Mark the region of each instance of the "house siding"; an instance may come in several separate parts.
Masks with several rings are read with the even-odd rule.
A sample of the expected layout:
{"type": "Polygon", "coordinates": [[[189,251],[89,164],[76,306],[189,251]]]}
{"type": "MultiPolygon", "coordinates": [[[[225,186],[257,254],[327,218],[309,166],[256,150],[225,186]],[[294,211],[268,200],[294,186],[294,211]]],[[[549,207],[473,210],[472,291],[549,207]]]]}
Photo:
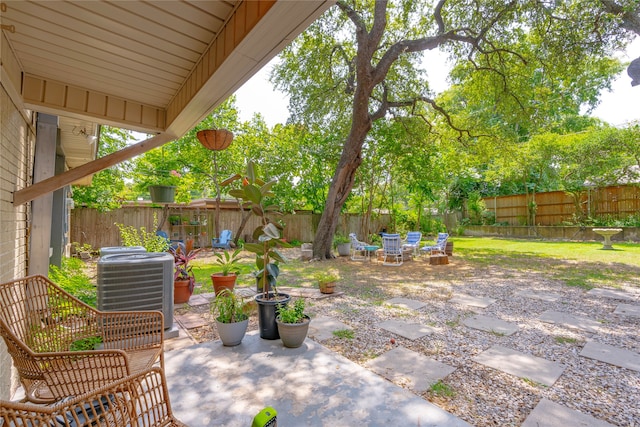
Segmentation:
{"type": "MultiPolygon", "coordinates": [[[[35,137],[32,116],[31,112],[21,111],[12,100],[4,86],[4,81],[0,89],[0,284],[26,275],[28,271],[28,234],[30,210],[30,204],[18,206],[13,206],[13,192],[24,187],[31,182],[33,168],[35,137]]],[[[0,399],[7,399],[11,397],[19,385],[4,341],[0,341],[0,399]]]]}

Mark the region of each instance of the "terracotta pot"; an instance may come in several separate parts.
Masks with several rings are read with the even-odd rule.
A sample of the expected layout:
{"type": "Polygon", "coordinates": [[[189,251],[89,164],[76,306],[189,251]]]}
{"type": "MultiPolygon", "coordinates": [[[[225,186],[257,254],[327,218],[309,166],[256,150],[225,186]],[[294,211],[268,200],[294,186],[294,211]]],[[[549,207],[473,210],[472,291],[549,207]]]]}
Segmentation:
{"type": "Polygon", "coordinates": [[[217,295],[224,289],[228,289],[231,293],[234,288],[237,276],[236,274],[230,274],[225,276],[221,273],[213,273],[211,276],[212,282],[214,289],[215,294],[217,295]]]}
{"type": "Polygon", "coordinates": [[[178,304],[187,303],[192,293],[189,289],[189,280],[175,280],[174,283],[174,304],[178,304]]]}
{"type": "Polygon", "coordinates": [[[327,282],[329,283],[323,282],[319,282],[319,288],[321,293],[326,294],[333,294],[336,286],[336,282],[327,282]]]}

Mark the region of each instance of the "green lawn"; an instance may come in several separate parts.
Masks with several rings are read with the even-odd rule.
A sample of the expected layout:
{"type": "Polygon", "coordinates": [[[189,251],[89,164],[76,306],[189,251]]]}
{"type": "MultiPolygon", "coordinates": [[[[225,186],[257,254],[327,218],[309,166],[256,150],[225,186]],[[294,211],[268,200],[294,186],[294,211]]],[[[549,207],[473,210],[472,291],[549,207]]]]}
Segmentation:
{"type": "Polygon", "coordinates": [[[451,239],[454,243],[454,253],[477,267],[487,267],[494,266],[521,271],[530,271],[549,274],[553,278],[561,280],[570,286],[579,286],[587,289],[602,285],[616,287],[626,284],[630,286],[640,287],[640,243],[613,243],[614,250],[602,250],[602,242],[570,242],[492,238],[455,237],[451,239]]]}

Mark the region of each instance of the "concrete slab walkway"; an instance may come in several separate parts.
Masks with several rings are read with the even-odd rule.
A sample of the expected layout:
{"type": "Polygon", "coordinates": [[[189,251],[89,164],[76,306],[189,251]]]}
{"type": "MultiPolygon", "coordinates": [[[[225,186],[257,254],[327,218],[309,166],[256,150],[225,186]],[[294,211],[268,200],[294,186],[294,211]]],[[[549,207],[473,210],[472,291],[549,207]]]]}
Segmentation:
{"type": "Polygon", "coordinates": [[[542,399],[540,402],[529,415],[521,427],[612,427],[616,427],[611,424],[563,406],[547,399],[542,399]]]}
{"type": "Polygon", "coordinates": [[[429,358],[421,354],[402,347],[397,347],[367,362],[365,366],[380,375],[417,393],[421,393],[426,391],[439,380],[454,372],[456,368],[429,358]]]}
{"type": "Polygon", "coordinates": [[[167,379],[173,409],[177,417],[191,427],[209,427],[213,426],[250,427],[253,416],[266,406],[273,406],[278,412],[278,425],[287,426],[396,426],[405,425],[466,427],[470,425],[409,391],[391,383],[373,372],[331,351],[308,338],[299,349],[286,349],[279,340],[263,340],[254,332],[248,334],[238,347],[225,347],[218,341],[202,343],[176,352],[167,352],[165,356],[167,379]]]}
{"type": "Polygon", "coordinates": [[[483,315],[476,315],[463,319],[462,323],[471,328],[501,335],[509,336],[518,331],[519,329],[518,325],[513,323],[507,322],[497,318],[483,315]]]}
{"type": "Polygon", "coordinates": [[[424,325],[416,323],[411,323],[400,320],[391,319],[377,324],[377,326],[385,330],[396,334],[408,339],[413,340],[418,339],[431,334],[436,331],[434,328],[424,325]]]}
{"type": "Polygon", "coordinates": [[[588,341],[579,355],[597,360],[617,366],[640,372],[640,354],[624,349],[605,344],[600,343],[593,341],[588,341]]]}
{"type": "Polygon", "coordinates": [[[614,312],[614,314],[620,314],[633,317],[640,317],[640,305],[623,304],[619,304],[616,308],[614,312]]]}
{"type": "Polygon", "coordinates": [[[469,295],[461,294],[456,294],[449,302],[467,306],[481,308],[485,308],[497,301],[491,298],[485,297],[477,297],[469,295]]]}
{"type": "Polygon", "coordinates": [[[567,313],[548,310],[540,315],[539,319],[544,322],[556,324],[589,332],[596,333],[600,330],[601,324],[594,320],[583,317],[577,316],[567,313]]]}
{"type": "Polygon", "coordinates": [[[473,358],[474,361],[506,373],[530,380],[551,387],[564,371],[564,367],[558,363],[500,346],[494,346],[473,358]]]}

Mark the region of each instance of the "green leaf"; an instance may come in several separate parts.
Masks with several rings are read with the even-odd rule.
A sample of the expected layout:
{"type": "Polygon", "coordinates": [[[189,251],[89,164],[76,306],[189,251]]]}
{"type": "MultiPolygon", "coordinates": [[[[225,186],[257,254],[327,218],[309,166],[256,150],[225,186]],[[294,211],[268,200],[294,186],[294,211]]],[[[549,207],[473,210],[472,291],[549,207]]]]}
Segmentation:
{"type": "Polygon", "coordinates": [[[264,248],[262,244],[254,243],[245,243],[244,246],[245,249],[253,253],[255,253],[259,255],[263,255],[264,253],[264,248]]]}
{"type": "Polygon", "coordinates": [[[256,176],[254,164],[251,160],[247,164],[247,176],[250,183],[254,183],[256,179],[256,176]]]}
{"type": "Polygon", "coordinates": [[[240,174],[236,173],[223,181],[219,184],[222,186],[226,186],[236,181],[237,180],[242,178],[242,176],[240,174]]]}
{"type": "Polygon", "coordinates": [[[274,249],[270,251],[270,254],[271,258],[277,261],[281,262],[286,263],[287,261],[286,257],[282,254],[276,249],[274,249]]]}
{"type": "Polygon", "coordinates": [[[253,184],[249,184],[245,186],[244,187],[245,198],[249,199],[251,201],[256,204],[260,204],[262,199],[262,194],[259,188],[253,184]]]}
{"type": "Polygon", "coordinates": [[[233,189],[228,192],[228,194],[231,196],[238,199],[244,199],[245,197],[245,193],[243,190],[239,189],[233,189]]]}

